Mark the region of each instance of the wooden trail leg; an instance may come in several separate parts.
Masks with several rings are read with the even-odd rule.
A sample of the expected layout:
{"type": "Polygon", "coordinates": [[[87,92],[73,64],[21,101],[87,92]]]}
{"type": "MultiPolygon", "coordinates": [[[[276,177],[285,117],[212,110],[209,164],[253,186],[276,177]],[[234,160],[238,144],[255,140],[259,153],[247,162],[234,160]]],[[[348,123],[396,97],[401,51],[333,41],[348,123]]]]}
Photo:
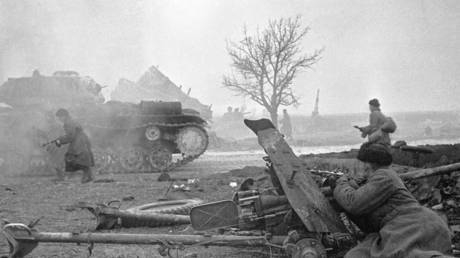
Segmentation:
{"type": "Polygon", "coordinates": [[[244,122],[258,137],[259,143],[268,155],[273,165],[275,172],[288,199],[290,204],[304,224],[307,230],[311,232],[324,233],[347,232],[345,227],[339,217],[338,214],[332,207],[317,185],[313,178],[303,165],[301,160],[296,156],[281,134],[268,119],[252,120],[245,119],[244,122]]]}

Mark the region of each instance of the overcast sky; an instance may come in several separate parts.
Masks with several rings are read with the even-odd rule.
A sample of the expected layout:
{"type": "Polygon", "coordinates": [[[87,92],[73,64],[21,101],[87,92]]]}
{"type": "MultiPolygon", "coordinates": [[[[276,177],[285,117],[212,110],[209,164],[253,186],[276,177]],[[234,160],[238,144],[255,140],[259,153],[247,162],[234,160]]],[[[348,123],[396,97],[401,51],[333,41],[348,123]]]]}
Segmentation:
{"type": "MultiPolygon", "coordinates": [[[[336,113],[367,112],[367,101],[373,97],[379,98],[385,111],[445,110],[460,109],[460,0],[346,0],[287,1],[283,0],[182,0],[111,1],[93,0],[0,0],[0,79],[2,83],[9,77],[29,76],[36,67],[43,74],[51,74],[57,70],[74,70],[83,75],[89,75],[102,84],[114,87],[121,77],[136,81],[151,65],[155,65],[175,83],[192,89],[191,94],[206,104],[213,104],[215,113],[222,113],[228,105],[242,105],[245,99],[239,97],[231,97],[233,93],[222,87],[222,76],[230,70],[230,60],[225,49],[225,40],[239,40],[242,35],[242,27],[246,24],[250,30],[265,26],[269,19],[302,15],[302,22],[312,28],[301,46],[308,52],[324,46],[323,58],[313,69],[300,74],[294,82],[295,91],[302,96],[299,108],[288,108],[293,113],[310,114],[313,108],[316,89],[320,89],[320,113],[336,113]]],[[[254,105],[247,99],[246,103],[250,108],[254,105]]]]}

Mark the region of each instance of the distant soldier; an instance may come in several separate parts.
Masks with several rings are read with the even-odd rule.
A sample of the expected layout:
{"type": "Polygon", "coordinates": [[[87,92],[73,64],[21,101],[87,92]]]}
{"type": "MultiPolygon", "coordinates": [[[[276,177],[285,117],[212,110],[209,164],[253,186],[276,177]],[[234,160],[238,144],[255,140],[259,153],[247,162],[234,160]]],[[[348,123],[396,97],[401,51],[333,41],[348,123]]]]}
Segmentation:
{"type": "Polygon", "coordinates": [[[286,139],[292,139],[292,126],[289,114],[288,114],[286,109],[284,109],[283,112],[283,117],[281,121],[280,120],[281,126],[280,130],[281,132],[281,133],[285,135],[286,139]]]}
{"type": "Polygon", "coordinates": [[[242,120],[243,122],[244,116],[243,112],[241,112],[239,108],[235,108],[234,110],[232,119],[236,122],[241,123],[242,120]]]}
{"type": "Polygon", "coordinates": [[[429,125],[425,128],[425,132],[424,130],[425,134],[425,136],[432,136],[433,134],[433,130],[432,129],[429,125]]]}
{"type": "Polygon", "coordinates": [[[94,158],[91,149],[91,144],[88,137],[84,132],[81,126],[71,118],[69,112],[65,109],[59,109],[56,113],[58,120],[63,123],[65,134],[56,140],[54,144],[59,147],[64,144],[69,144],[68,149],[65,155],[65,170],[68,172],[74,172],[80,170],[84,171],[81,181],[83,184],[93,180],[92,170],[91,169],[94,165],[94,158]]]}
{"type": "Polygon", "coordinates": [[[225,121],[229,121],[227,120],[231,119],[232,113],[233,113],[233,109],[230,105],[228,108],[227,106],[227,112],[224,113],[222,117],[222,119],[225,121]]]}
{"type": "Polygon", "coordinates": [[[369,117],[369,125],[364,127],[354,126],[361,131],[362,135],[361,135],[364,139],[367,135],[369,142],[377,143],[381,143],[385,145],[391,145],[390,137],[388,132],[381,129],[388,120],[388,118],[384,116],[380,109],[380,104],[378,100],[374,98],[369,101],[370,116],[369,117]]]}

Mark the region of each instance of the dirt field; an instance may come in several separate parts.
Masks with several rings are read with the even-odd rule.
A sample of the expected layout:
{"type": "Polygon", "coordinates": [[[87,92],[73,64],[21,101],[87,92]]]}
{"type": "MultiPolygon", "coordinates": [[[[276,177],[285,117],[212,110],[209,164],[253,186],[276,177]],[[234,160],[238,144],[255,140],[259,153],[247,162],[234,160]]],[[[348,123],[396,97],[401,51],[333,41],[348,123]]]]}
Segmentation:
{"type": "MultiPolygon", "coordinates": [[[[157,181],[158,174],[103,174],[97,175],[97,179],[111,179],[115,182],[79,184],[80,175],[76,175],[63,182],[54,182],[53,177],[35,176],[5,177],[0,178],[0,218],[13,222],[28,223],[34,219],[42,218],[36,228],[41,231],[61,232],[85,232],[94,230],[96,222],[92,214],[87,211],[77,209],[69,211],[69,206],[80,201],[102,203],[127,197],[134,197],[133,201],[123,201],[121,207],[126,208],[155,201],[162,196],[170,183],[157,181]]],[[[190,192],[173,191],[168,194],[169,199],[200,198],[206,201],[213,201],[231,198],[233,190],[229,185],[230,182],[240,182],[247,176],[263,174],[263,170],[254,167],[243,170],[237,170],[247,166],[265,166],[260,154],[252,154],[210,153],[172,173],[172,177],[178,179],[199,178],[199,184],[191,188],[190,192]]],[[[94,245],[92,257],[159,257],[157,250],[158,246],[136,246],[94,245]]],[[[88,257],[88,245],[64,244],[41,244],[27,257],[88,257]]],[[[172,257],[248,257],[261,256],[241,249],[192,247],[178,252],[172,252],[172,257]]],[[[151,228],[119,229],[111,232],[146,233],[162,233],[189,234],[194,233],[192,228],[188,226],[177,226],[165,228],[151,228]]],[[[4,238],[0,236],[0,256],[7,254],[7,246],[4,238]]]]}

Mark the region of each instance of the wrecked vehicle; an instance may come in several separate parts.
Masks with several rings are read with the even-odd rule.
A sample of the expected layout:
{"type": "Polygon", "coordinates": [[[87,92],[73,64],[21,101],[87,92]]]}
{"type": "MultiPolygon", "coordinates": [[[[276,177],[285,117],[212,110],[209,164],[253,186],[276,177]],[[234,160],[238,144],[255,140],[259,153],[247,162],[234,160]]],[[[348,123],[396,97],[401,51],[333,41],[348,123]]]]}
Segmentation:
{"type": "Polygon", "coordinates": [[[168,102],[142,101],[138,104],[111,101],[93,108],[84,115],[79,116],[83,125],[93,142],[98,170],[111,173],[124,172],[159,172],[168,171],[176,167],[192,161],[204,153],[208,146],[208,135],[205,127],[207,122],[199,116],[198,112],[182,108],[181,102],[168,102]],[[173,154],[180,155],[173,160],[173,154]]]}
{"type": "Polygon", "coordinates": [[[181,102],[142,101],[138,104],[115,101],[106,102],[101,92],[103,87],[91,78],[72,71],[57,71],[51,76],[43,76],[36,69],[31,77],[10,78],[0,86],[0,101],[12,108],[1,112],[1,122],[0,131],[5,142],[0,148],[0,165],[12,173],[54,173],[54,168],[62,169],[65,147],[56,149],[54,145],[41,146],[46,142],[50,142],[62,133],[62,127],[56,120],[54,115],[57,109],[62,108],[68,109],[73,118],[81,124],[91,140],[96,162],[96,170],[101,173],[134,172],[150,172],[167,171],[196,159],[208,148],[208,138],[205,120],[195,110],[183,108],[181,102]],[[25,164],[24,167],[14,166],[10,164],[25,164]],[[173,154],[179,155],[174,160],[173,154]]]}
{"type": "MultiPolygon", "coordinates": [[[[40,232],[22,224],[8,224],[3,228],[10,245],[10,257],[22,257],[33,250],[39,242],[52,242],[134,244],[161,245],[160,252],[166,256],[169,249],[181,248],[185,245],[251,247],[265,247],[279,250],[284,254],[294,258],[319,257],[341,257],[360,237],[360,232],[348,219],[344,213],[337,212],[328,196],[328,188],[324,180],[327,175],[354,172],[352,171],[325,171],[310,167],[307,161],[297,158],[282,136],[268,120],[251,121],[247,120],[246,125],[256,133],[260,144],[267,153],[267,170],[272,182],[272,187],[265,189],[254,189],[250,178],[242,183],[232,200],[209,203],[192,207],[190,214],[190,221],[195,230],[202,231],[221,228],[221,235],[128,234],[110,233],[74,233],[40,232]]],[[[434,176],[443,177],[447,175],[455,177],[455,171],[460,170],[460,163],[440,167],[425,169],[409,169],[401,166],[401,178],[418,185],[417,180],[434,176]]],[[[438,207],[441,212],[443,208],[454,209],[452,215],[458,216],[459,212],[455,206],[458,201],[458,193],[454,190],[448,194],[442,192],[440,196],[443,207],[438,207]]],[[[453,219],[448,217],[451,227],[458,226],[458,219],[453,219]]]]}

